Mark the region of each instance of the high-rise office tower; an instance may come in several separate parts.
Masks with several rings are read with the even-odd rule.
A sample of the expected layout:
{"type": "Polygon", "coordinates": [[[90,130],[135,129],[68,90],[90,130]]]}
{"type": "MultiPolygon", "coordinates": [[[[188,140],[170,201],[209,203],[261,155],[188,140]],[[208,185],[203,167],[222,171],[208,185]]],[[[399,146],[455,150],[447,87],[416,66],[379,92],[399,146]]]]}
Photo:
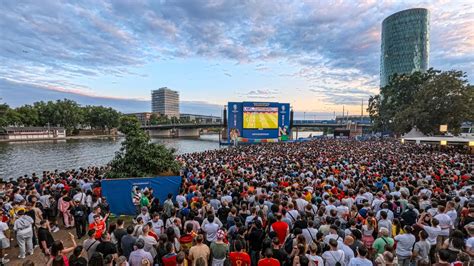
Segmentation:
{"type": "Polygon", "coordinates": [[[380,74],[380,85],[383,87],[388,84],[390,77],[394,74],[407,74],[416,71],[427,71],[429,62],[429,10],[422,8],[414,8],[401,11],[393,14],[386,18],[382,23],[381,57],[380,74]]]}
{"type": "Polygon", "coordinates": [[[152,90],[152,112],[157,113],[170,117],[175,117],[179,118],[180,115],[179,110],[179,93],[166,87],[164,87],[157,90],[152,90]]]}

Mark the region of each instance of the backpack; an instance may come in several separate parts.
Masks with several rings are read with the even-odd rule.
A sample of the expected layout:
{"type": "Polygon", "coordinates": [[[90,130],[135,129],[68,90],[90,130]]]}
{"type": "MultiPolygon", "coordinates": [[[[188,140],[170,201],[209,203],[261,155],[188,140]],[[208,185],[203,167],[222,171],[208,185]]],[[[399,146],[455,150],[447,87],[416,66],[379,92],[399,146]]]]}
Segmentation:
{"type": "Polygon", "coordinates": [[[72,216],[77,217],[83,218],[82,217],[84,216],[84,212],[82,208],[78,207],[77,206],[74,210],[74,215],[72,216]]]}
{"type": "Polygon", "coordinates": [[[291,253],[293,249],[293,240],[297,237],[293,236],[289,236],[285,241],[284,246],[284,250],[287,254],[291,254],[291,253]]]}

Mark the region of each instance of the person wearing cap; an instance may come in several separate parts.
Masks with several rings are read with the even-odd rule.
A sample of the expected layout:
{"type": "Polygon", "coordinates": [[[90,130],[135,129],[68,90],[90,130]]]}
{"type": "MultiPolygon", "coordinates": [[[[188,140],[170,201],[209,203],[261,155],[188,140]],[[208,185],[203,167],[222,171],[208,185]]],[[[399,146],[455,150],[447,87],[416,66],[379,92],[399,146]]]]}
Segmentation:
{"type": "Polygon", "coordinates": [[[324,259],[325,263],[325,265],[329,266],[336,265],[339,261],[340,265],[344,265],[345,257],[344,251],[338,249],[338,243],[336,239],[332,238],[329,241],[329,245],[330,249],[322,254],[322,258],[324,259]]]}
{"type": "Polygon", "coordinates": [[[376,257],[380,254],[382,254],[385,250],[386,245],[393,246],[395,242],[394,243],[394,239],[389,236],[389,231],[387,228],[383,227],[379,229],[379,231],[378,238],[376,239],[372,245],[372,247],[376,252],[375,257],[376,257]]]}
{"type": "Polygon", "coordinates": [[[79,239],[86,235],[87,223],[87,207],[81,203],[80,199],[75,199],[73,203],[72,207],[70,210],[70,212],[74,218],[75,227],[77,236],[78,240],[79,239]]]}
{"type": "Polygon", "coordinates": [[[212,264],[210,265],[216,266],[220,266],[224,265],[224,262],[229,251],[229,246],[227,243],[223,243],[226,236],[226,233],[222,230],[218,230],[217,235],[216,233],[217,237],[216,241],[211,243],[210,245],[210,249],[212,256],[212,264]]]}
{"type": "Polygon", "coordinates": [[[135,250],[130,253],[129,259],[128,261],[131,266],[137,266],[142,265],[142,260],[147,260],[149,263],[149,265],[152,265],[153,261],[153,259],[152,255],[148,252],[144,250],[145,243],[143,239],[138,239],[135,243],[134,248],[135,250]]]}
{"type": "Polygon", "coordinates": [[[26,215],[24,210],[19,210],[17,213],[18,218],[15,220],[13,229],[16,233],[17,241],[20,249],[18,258],[22,259],[26,258],[25,253],[28,255],[33,255],[33,230],[32,226],[34,222],[32,218],[26,215]]]}

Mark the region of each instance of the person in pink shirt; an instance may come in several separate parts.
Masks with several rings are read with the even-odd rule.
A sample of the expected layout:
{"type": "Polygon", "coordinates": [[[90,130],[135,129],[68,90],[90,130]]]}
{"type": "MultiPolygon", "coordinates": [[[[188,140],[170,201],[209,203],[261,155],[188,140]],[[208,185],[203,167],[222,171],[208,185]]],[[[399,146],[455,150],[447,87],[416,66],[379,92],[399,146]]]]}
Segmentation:
{"type": "Polygon", "coordinates": [[[58,208],[62,215],[64,222],[64,224],[66,228],[70,228],[74,227],[74,219],[72,215],[69,210],[71,206],[71,199],[67,196],[67,192],[63,190],[63,195],[58,201],[58,208]]]}

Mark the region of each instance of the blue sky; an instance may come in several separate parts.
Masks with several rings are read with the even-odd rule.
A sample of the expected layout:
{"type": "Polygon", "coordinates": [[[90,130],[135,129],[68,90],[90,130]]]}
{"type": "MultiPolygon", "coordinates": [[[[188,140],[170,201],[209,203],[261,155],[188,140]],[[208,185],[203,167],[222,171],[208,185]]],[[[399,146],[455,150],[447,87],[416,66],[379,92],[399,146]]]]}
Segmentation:
{"type": "Polygon", "coordinates": [[[26,1],[0,0],[0,98],[12,106],[27,104],[40,100],[71,98],[83,104],[100,104],[114,107],[124,112],[150,111],[150,90],[165,86],[179,91],[182,102],[181,112],[192,113],[218,114],[227,101],[271,101],[290,102],[300,117],[305,112],[309,117],[330,118],[334,112],[341,113],[343,104],[351,114],[360,114],[361,101],[378,92],[379,79],[380,31],[382,19],[395,12],[411,7],[426,7],[431,11],[430,66],[442,70],[459,69],[467,72],[471,81],[474,74],[474,6],[472,1],[303,1],[227,0],[200,1],[178,0],[174,1],[120,0],[112,1],[90,0],[68,1],[26,1]]]}

